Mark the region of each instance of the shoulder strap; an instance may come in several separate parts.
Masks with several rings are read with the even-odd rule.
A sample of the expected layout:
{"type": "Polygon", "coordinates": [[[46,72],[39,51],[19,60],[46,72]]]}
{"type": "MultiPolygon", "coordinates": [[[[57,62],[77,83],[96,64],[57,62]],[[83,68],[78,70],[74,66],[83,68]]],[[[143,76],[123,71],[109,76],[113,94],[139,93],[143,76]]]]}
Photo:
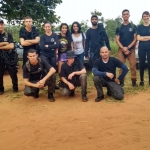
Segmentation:
{"type": "Polygon", "coordinates": [[[26,66],[29,72],[31,71],[29,59],[26,63],[26,66]]]}
{"type": "Polygon", "coordinates": [[[9,32],[5,31],[5,38],[9,39],[8,38],[8,33],[9,32]]]}

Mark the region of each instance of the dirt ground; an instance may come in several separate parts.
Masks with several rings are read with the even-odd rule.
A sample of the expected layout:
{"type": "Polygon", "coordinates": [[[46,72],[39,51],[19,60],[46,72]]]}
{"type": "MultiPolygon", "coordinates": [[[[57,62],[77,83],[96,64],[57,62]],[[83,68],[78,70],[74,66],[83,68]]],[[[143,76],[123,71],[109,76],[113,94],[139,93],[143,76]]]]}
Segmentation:
{"type": "Polygon", "coordinates": [[[40,98],[34,99],[31,97],[27,97],[23,96],[22,74],[20,70],[19,75],[19,94],[12,94],[11,89],[11,81],[8,75],[5,75],[4,79],[5,83],[6,91],[0,98],[0,150],[150,150],[150,90],[134,95],[125,95],[125,102],[119,102],[109,101],[104,100],[98,103],[93,102],[96,96],[95,90],[88,94],[89,101],[84,103],[81,99],[79,91],[74,98],[64,97],[61,96],[59,91],[55,94],[56,102],[52,103],[48,101],[46,94],[40,92],[40,98]]]}

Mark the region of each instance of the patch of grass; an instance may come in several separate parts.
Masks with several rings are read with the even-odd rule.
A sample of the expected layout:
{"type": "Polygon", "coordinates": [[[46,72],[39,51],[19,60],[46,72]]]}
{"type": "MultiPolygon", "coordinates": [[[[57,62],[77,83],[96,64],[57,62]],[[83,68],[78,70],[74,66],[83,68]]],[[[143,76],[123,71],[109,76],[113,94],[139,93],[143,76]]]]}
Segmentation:
{"type": "Polygon", "coordinates": [[[9,100],[12,101],[15,99],[19,98],[23,96],[23,92],[18,92],[20,93],[11,93],[5,96],[8,97],[9,100]]]}

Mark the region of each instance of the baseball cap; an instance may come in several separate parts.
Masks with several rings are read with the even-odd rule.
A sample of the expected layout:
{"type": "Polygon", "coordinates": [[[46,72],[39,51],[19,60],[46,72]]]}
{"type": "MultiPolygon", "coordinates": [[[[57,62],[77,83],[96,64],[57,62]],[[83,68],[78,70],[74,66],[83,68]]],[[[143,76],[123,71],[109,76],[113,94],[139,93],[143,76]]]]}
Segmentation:
{"type": "Polygon", "coordinates": [[[1,18],[0,21],[0,23],[4,24],[4,22],[1,18]]]}

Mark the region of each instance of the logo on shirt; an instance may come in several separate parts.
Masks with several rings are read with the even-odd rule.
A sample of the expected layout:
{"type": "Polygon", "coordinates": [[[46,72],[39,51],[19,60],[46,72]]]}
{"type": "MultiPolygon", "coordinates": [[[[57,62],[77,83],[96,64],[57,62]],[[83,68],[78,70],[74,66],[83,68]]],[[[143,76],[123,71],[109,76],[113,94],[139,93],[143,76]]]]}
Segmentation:
{"type": "Polygon", "coordinates": [[[131,28],[129,28],[129,31],[132,32],[134,30],[131,28]]]}
{"type": "Polygon", "coordinates": [[[51,42],[54,42],[55,41],[54,38],[51,38],[51,42]]]}

